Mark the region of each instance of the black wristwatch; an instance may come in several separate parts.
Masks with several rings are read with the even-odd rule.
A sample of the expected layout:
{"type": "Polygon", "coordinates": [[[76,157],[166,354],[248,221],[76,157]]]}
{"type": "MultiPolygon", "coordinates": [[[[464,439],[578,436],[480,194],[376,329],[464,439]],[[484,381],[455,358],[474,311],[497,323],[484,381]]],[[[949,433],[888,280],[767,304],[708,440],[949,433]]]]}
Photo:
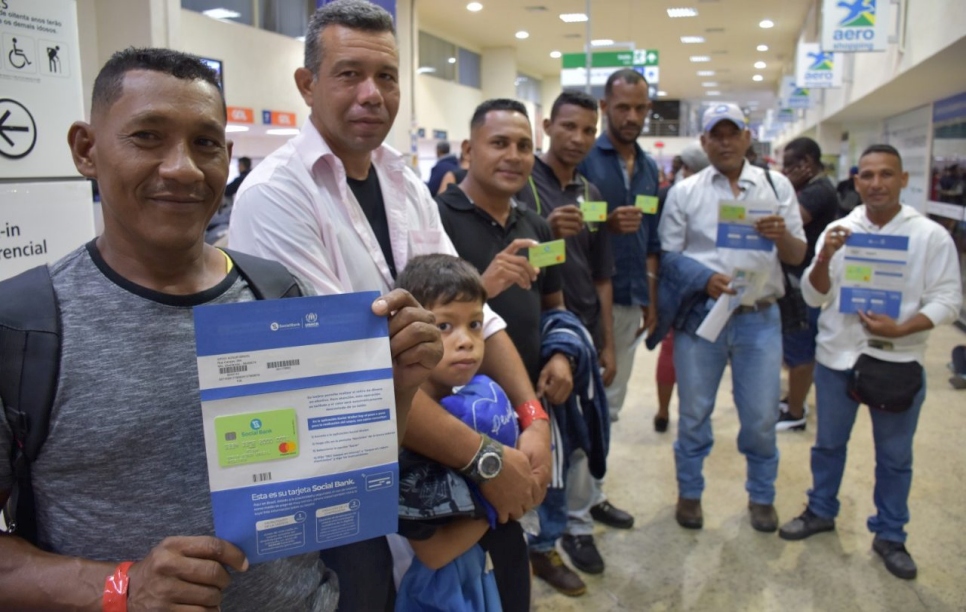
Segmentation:
{"type": "Polygon", "coordinates": [[[469,464],[460,470],[463,475],[477,484],[481,484],[494,478],[500,474],[503,466],[503,445],[483,433],[481,444],[476,454],[469,464]]]}

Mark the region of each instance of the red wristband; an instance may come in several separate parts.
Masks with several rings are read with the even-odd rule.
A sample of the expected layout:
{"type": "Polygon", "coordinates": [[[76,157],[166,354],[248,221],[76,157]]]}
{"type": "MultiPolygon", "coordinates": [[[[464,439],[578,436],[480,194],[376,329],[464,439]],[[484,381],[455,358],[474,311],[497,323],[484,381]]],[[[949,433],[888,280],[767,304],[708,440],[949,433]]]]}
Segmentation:
{"type": "Polygon", "coordinates": [[[112,575],[106,578],[102,606],[103,612],[127,612],[127,595],[129,582],[128,569],[134,564],[130,560],[119,564],[112,575]]]}
{"type": "Polygon", "coordinates": [[[533,399],[521,404],[515,408],[521,430],[524,430],[537,420],[549,420],[549,416],[544,409],[542,404],[539,400],[533,399]]]}

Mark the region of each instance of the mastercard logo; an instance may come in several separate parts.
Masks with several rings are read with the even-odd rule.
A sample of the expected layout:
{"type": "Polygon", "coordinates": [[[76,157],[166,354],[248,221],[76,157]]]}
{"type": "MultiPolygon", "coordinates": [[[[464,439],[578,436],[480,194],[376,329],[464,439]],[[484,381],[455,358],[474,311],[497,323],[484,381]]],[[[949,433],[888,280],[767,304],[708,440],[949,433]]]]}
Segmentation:
{"type": "Polygon", "coordinates": [[[297,447],[295,442],[282,442],[278,447],[280,454],[291,454],[296,452],[297,447]]]}

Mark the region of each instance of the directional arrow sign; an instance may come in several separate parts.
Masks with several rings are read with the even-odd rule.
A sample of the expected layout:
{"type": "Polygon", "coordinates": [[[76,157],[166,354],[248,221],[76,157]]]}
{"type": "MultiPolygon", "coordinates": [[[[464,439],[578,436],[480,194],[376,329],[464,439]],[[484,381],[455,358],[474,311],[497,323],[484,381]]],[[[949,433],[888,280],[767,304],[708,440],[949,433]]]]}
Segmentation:
{"type": "Polygon", "coordinates": [[[36,124],[31,114],[23,105],[16,101],[8,98],[2,98],[0,102],[0,155],[9,159],[19,159],[28,155],[35,146],[37,138],[36,124]]]}

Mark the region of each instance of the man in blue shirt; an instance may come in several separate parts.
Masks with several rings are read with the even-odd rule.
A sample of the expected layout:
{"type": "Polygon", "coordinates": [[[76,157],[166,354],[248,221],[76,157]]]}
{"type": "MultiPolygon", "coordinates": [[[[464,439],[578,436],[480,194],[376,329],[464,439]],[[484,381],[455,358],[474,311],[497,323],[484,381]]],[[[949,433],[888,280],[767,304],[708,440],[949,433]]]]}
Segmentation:
{"type": "MultiPolygon", "coordinates": [[[[655,295],[660,245],[657,229],[656,202],[658,175],[656,163],[636,144],[651,106],[646,80],[634,70],[622,69],[611,74],[605,85],[605,95],[599,106],[607,121],[606,132],[600,136],[578,170],[599,188],[608,205],[607,228],[611,233],[616,272],[612,279],[613,293],[613,328],[617,374],[606,391],[612,421],[616,421],[625,397],[634,355],[643,333],[656,325],[656,302],[650,298],[655,295]],[[642,196],[652,196],[653,213],[644,214],[642,196]]],[[[594,482],[586,471],[588,498],[584,509],[571,506],[571,514],[589,511],[595,519],[613,527],[630,528],[633,524],[633,516],[612,506],[601,491],[600,482],[594,482]]],[[[572,497],[581,488],[568,485],[572,497]]]]}

